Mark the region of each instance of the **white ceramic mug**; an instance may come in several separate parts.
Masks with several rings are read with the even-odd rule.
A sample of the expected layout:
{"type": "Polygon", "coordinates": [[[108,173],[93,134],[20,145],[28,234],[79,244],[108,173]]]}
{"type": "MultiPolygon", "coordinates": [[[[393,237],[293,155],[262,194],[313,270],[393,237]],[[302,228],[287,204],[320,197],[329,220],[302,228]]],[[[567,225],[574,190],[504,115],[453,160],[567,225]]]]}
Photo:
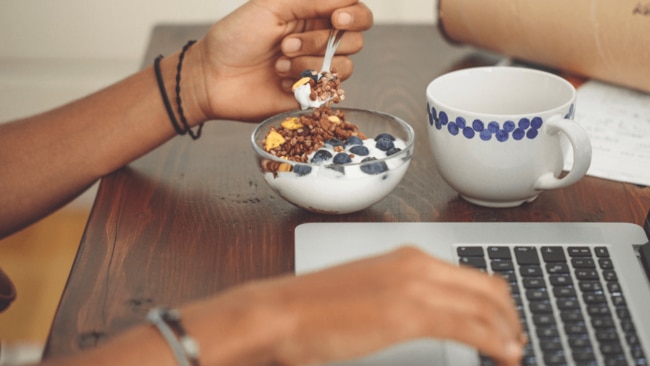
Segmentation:
{"type": "Polygon", "coordinates": [[[550,73],[533,69],[506,66],[467,68],[448,73],[433,80],[426,89],[429,139],[435,163],[444,180],[466,200],[479,205],[493,207],[511,207],[533,201],[544,190],[561,188],[575,183],[585,175],[591,162],[591,145],[586,131],[573,120],[576,98],[576,90],[567,80],[550,73]],[[562,134],[567,137],[573,152],[573,165],[566,175],[560,178],[564,161],[561,139],[562,134]]]}

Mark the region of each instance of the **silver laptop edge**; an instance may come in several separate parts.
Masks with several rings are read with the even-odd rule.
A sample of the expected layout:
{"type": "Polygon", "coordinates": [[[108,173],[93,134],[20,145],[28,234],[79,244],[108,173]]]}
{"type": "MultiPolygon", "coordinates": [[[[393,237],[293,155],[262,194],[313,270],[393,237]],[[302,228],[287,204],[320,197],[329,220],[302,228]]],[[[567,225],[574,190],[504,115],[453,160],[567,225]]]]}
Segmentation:
{"type": "MultiPolygon", "coordinates": [[[[638,335],[646,352],[650,350],[650,282],[638,258],[638,247],[648,242],[643,229],[637,225],[625,223],[308,223],[297,226],[295,233],[295,267],[297,275],[342,263],[390,251],[402,245],[413,245],[439,258],[453,262],[457,261],[455,249],[458,245],[487,244],[510,246],[560,244],[598,246],[607,246],[612,260],[621,280],[621,285],[631,314],[636,323],[638,335]]],[[[450,342],[437,342],[429,340],[421,340],[400,345],[362,359],[343,363],[339,365],[477,365],[476,352],[467,347],[450,342]]]]}

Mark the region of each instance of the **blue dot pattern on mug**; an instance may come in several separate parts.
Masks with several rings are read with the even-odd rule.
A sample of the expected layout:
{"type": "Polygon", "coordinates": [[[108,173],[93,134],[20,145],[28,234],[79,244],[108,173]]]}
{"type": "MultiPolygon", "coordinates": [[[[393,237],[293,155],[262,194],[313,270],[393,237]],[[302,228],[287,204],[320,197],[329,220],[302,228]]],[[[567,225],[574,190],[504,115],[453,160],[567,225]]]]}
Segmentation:
{"type": "MultiPolygon", "coordinates": [[[[543,124],[543,119],[537,116],[530,118],[522,118],[517,121],[506,121],[501,125],[495,121],[486,122],[479,119],[468,122],[464,117],[459,116],[454,120],[450,120],[447,113],[444,111],[437,112],[435,108],[427,104],[427,110],[430,126],[434,127],[439,130],[446,129],[452,136],[461,135],[468,139],[479,138],[484,141],[489,141],[495,139],[500,142],[504,142],[512,138],[513,140],[534,139],[538,136],[539,130],[543,124]]],[[[565,118],[572,119],[574,114],[574,107],[572,104],[565,118]]]]}

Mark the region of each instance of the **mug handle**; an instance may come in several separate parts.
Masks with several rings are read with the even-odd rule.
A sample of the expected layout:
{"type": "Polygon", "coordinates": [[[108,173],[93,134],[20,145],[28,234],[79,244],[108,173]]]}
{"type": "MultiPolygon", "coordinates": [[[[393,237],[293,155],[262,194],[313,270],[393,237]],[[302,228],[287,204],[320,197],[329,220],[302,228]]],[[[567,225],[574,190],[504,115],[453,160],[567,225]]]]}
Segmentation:
{"type": "Polygon", "coordinates": [[[583,177],[587,172],[591,162],[592,152],[591,143],[586,131],[579,124],[572,120],[557,117],[549,119],[546,123],[548,124],[546,133],[553,134],[562,133],[568,137],[573,151],[573,165],[567,175],[559,179],[554,176],[553,172],[548,172],[541,175],[535,183],[534,188],[540,190],[547,190],[565,187],[575,183],[583,177]]]}

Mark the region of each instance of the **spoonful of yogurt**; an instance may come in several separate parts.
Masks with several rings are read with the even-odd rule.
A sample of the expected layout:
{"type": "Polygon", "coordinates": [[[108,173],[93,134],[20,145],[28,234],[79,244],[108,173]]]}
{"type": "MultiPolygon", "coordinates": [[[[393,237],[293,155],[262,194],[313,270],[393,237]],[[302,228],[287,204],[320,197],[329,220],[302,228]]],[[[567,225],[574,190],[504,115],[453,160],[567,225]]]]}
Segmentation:
{"type": "Polygon", "coordinates": [[[340,87],[340,81],[335,71],[331,69],[331,63],[345,31],[331,28],[324,56],[323,64],[319,74],[312,70],[305,70],[300,74],[301,78],[293,85],[292,89],[295,97],[303,110],[310,108],[317,108],[327,103],[333,102],[337,103],[344,99],[344,92],[340,87]]]}

